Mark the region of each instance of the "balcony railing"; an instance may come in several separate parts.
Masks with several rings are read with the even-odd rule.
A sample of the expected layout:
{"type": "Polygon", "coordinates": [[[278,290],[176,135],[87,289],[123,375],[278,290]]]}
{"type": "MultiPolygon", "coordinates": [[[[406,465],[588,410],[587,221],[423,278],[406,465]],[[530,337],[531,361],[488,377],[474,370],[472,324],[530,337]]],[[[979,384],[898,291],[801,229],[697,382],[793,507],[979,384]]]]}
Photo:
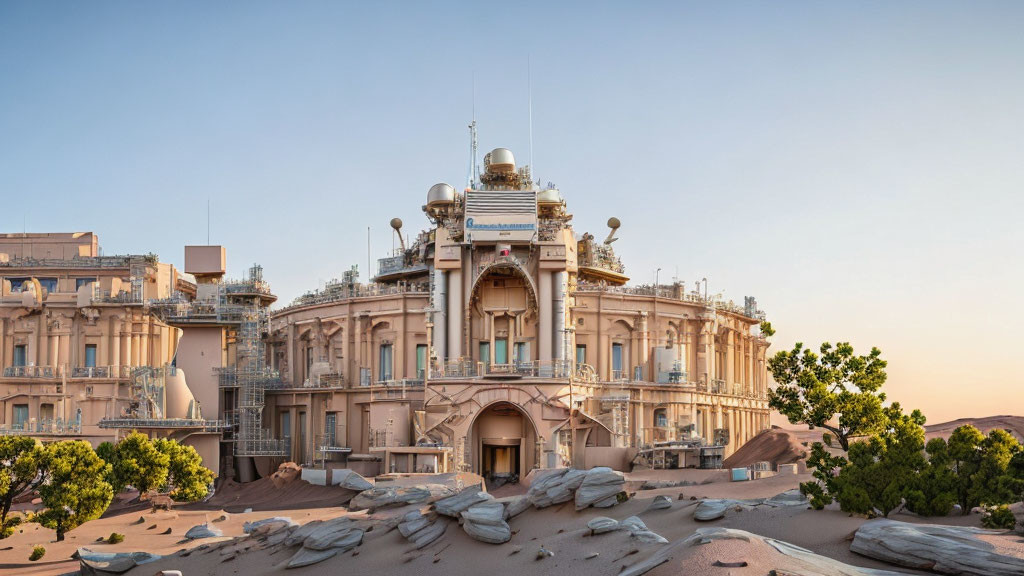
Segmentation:
{"type": "Polygon", "coordinates": [[[737,314],[757,320],[764,320],[766,316],[764,311],[751,309],[737,304],[731,301],[727,302],[713,297],[707,298],[697,292],[688,292],[677,290],[672,286],[654,286],[650,285],[632,286],[616,286],[586,283],[580,283],[576,290],[581,293],[606,293],[645,296],[652,296],[700,305],[718,310],[737,314]]]}
{"type": "Polygon", "coordinates": [[[434,368],[430,379],[465,378],[474,378],[484,376],[499,376],[503,375],[533,378],[568,378],[573,372],[572,362],[568,360],[537,360],[524,362],[494,364],[470,361],[448,362],[434,368]]]}
{"type": "Polygon", "coordinates": [[[4,427],[0,427],[0,436],[43,435],[76,435],[81,434],[81,425],[80,421],[65,421],[58,418],[56,419],[42,419],[13,425],[9,428],[4,427]]]}
{"type": "Polygon", "coordinates": [[[55,373],[59,375],[59,371],[53,367],[47,366],[14,366],[12,367],[5,367],[3,373],[3,377],[22,378],[46,378],[50,379],[55,378],[55,373]]]}

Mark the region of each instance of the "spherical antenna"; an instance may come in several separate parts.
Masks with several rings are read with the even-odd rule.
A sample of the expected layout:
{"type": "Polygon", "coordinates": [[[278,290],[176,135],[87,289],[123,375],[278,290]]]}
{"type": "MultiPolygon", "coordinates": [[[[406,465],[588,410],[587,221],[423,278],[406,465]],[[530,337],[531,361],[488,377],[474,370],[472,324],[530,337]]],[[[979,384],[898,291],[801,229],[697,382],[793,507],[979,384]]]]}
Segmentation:
{"type": "Polygon", "coordinates": [[[391,219],[390,224],[391,227],[396,230],[396,231],[401,229],[403,225],[403,223],[401,219],[396,217],[396,218],[391,219]]]}
{"type": "Polygon", "coordinates": [[[620,220],[616,217],[611,217],[607,222],[607,226],[613,230],[618,229],[621,225],[620,220]]]}

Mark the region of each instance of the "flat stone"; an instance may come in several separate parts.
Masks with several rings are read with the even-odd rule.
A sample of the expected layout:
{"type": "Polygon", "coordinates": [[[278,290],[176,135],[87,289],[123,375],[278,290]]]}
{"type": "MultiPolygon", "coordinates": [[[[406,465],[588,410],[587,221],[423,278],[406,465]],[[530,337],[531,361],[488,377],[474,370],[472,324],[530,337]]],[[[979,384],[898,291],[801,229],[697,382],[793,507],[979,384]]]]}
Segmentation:
{"type": "Polygon", "coordinates": [[[598,503],[603,503],[607,507],[616,503],[618,493],[622,492],[625,481],[623,474],[606,467],[595,467],[586,472],[579,486],[575,491],[575,501],[576,509],[581,510],[598,503]],[[608,504],[609,500],[613,503],[608,504]]]}
{"type": "Polygon", "coordinates": [[[159,560],[161,556],[151,554],[143,552],[103,553],[90,550],[86,548],[79,548],[76,553],[80,563],[80,570],[82,574],[87,576],[124,573],[139,565],[159,560]]]}
{"type": "Polygon", "coordinates": [[[429,503],[454,495],[455,491],[450,487],[438,484],[424,484],[406,487],[376,487],[359,493],[349,502],[349,509],[354,510],[373,509],[394,506],[398,506],[410,504],[429,503]]]}
{"type": "Polygon", "coordinates": [[[223,531],[214,527],[210,527],[206,524],[201,524],[191,528],[185,533],[184,537],[191,540],[198,539],[223,536],[223,531]]]}
{"type": "Polygon", "coordinates": [[[592,534],[600,534],[618,530],[620,526],[619,522],[611,518],[602,516],[592,518],[587,524],[587,527],[591,530],[592,534]]]}
{"type": "Polygon", "coordinates": [[[351,469],[333,469],[331,483],[346,489],[358,491],[365,491],[373,488],[373,485],[360,475],[351,469]]]}
{"type": "Polygon", "coordinates": [[[1019,576],[1024,573],[1024,558],[999,553],[993,544],[976,537],[983,534],[1003,534],[1001,530],[987,530],[979,528],[930,524],[914,524],[884,519],[867,521],[856,531],[850,548],[853,552],[890,563],[917,569],[926,569],[945,574],[962,574],[976,576],[1019,576]]]}
{"type": "Polygon", "coordinates": [[[651,503],[647,509],[647,511],[651,511],[658,510],[667,509],[671,508],[672,504],[672,500],[667,496],[663,495],[659,495],[654,498],[651,503]]]}
{"type": "Polygon", "coordinates": [[[316,530],[304,539],[303,546],[314,550],[325,550],[334,546],[335,541],[348,535],[353,529],[350,523],[338,523],[334,524],[328,523],[316,530]]]}
{"type": "Polygon", "coordinates": [[[694,512],[694,519],[700,521],[708,521],[723,518],[728,510],[740,506],[745,505],[743,501],[728,499],[704,499],[699,502],[694,512]]]}
{"type": "Polygon", "coordinates": [[[264,525],[279,524],[283,526],[296,526],[297,524],[292,521],[290,517],[273,517],[251,522],[245,522],[243,525],[243,532],[247,534],[251,533],[256,529],[264,525]]]}
{"type": "Polygon", "coordinates": [[[324,550],[313,550],[303,547],[296,552],[289,561],[286,568],[296,568],[315,564],[331,558],[339,553],[339,549],[335,548],[324,550]]]}
{"type": "Polygon", "coordinates": [[[741,530],[714,527],[697,529],[694,534],[669,546],[662,548],[654,554],[643,560],[625,568],[618,576],[640,576],[675,557],[691,555],[687,548],[703,545],[716,540],[735,540],[737,549],[753,553],[754,550],[744,549],[745,543],[761,543],[770,547],[777,554],[766,559],[777,567],[777,572],[789,576],[901,576],[901,573],[885,570],[871,569],[848,565],[833,559],[819,555],[788,543],[764,537],[741,530]]]}
{"type": "Polygon", "coordinates": [[[478,486],[474,486],[465,489],[453,496],[439,500],[433,505],[436,513],[455,518],[459,518],[460,513],[474,505],[494,499],[491,495],[484,491],[478,486]]]}
{"type": "Polygon", "coordinates": [[[446,530],[448,523],[447,521],[437,521],[414,534],[412,542],[417,549],[421,549],[435,541],[443,535],[446,530]]]}
{"type": "Polygon", "coordinates": [[[791,489],[765,500],[763,504],[775,507],[800,506],[808,506],[809,500],[801,493],[799,489],[791,489]]]}
{"type": "Polygon", "coordinates": [[[431,524],[431,520],[430,517],[423,515],[417,510],[406,515],[398,526],[399,531],[402,535],[404,537],[408,539],[414,534],[431,524]],[[410,519],[410,515],[415,514],[417,515],[410,519]]]}
{"type": "Polygon", "coordinates": [[[287,546],[293,546],[303,542],[306,538],[323,525],[326,522],[322,520],[314,520],[299,527],[295,530],[285,539],[284,544],[287,546]]]}
{"type": "Polygon", "coordinates": [[[504,522],[504,507],[501,503],[491,500],[470,507],[461,513],[461,517],[466,521],[481,524],[497,525],[504,522]]]}
{"type": "Polygon", "coordinates": [[[631,537],[643,543],[667,544],[668,540],[656,533],[648,529],[642,520],[635,516],[632,516],[620,522],[620,527],[630,532],[631,537]]]}
{"type": "Polygon", "coordinates": [[[501,503],[492,500],[475,505],[462,512],[460,516],[464,519],[463,528],[466,533],[475,539],[488,543],[499,544],[509,541],[511,537],[511,530],[509,526],[504,520],[504,507],[501,503]]]}
{"type": "Polygon", "coordinates": [[[527,495],[520,495],[497,500],[503,503],[505,507],[504,518],[508,520],[517,516],[529,508],[531,504],[527,495]]]}
{"type": "Polygon", "coordinates": [[[560,469],[543,475],[533,481],[527,495],[531,503],[538,509],[572,500],[576,490],[582,483],[586,475],[586,471],[574,469],[560,469]]]}

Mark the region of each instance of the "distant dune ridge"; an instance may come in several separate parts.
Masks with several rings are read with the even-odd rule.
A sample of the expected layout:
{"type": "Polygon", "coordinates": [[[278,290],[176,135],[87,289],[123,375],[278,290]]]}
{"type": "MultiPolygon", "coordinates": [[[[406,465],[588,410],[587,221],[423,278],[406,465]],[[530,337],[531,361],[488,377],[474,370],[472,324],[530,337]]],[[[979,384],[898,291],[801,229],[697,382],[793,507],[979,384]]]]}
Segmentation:
{"type": "MultiPolygon", "coordinates": [[[[821,434],[826,431],[819,428],[796,430],[774,427],[761,432],[724,461],[724,468],[745,467],[761,461],[770,462],[774,465],[800,462],[806,458],[811,443],[821,440],[821,434]]],[[[1005,429],[1015,436],[1019,441],[1024,442],[1024,416],[999,415],[979,418],[963,418],[947,422],[925,425],[926,438],[948,438],[957,427],[969,424],[973,425],[986,434],[993,429],[1005,429]]]]}

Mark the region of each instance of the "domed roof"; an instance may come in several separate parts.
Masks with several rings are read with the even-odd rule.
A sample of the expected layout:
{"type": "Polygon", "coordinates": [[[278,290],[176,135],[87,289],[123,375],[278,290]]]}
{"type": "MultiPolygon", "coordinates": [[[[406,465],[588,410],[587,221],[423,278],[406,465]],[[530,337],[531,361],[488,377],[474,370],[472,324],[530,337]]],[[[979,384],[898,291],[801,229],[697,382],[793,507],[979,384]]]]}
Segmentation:
{"type": "Polygon", "coordinates": [[[452,204],[455,200],[456,191],[453,187],[445,183],[438,183],[431,187],[428,192],[427,199],[427,208],[452,204]]]}
{"type": "Polygon", "coordinates": [[[513,153],[509,150],[505,148],[496,148],[488,154],[490,160],[489,163],[489,168],[500,170],[505,170],[510,171],[515,169],[515,159],[513,153]]]}
{"type": "Polygon", "coordinates": [[[539,204],[557,204],[562,202],[562,198],[558,189],[550,188],[552,189],[545,189],[538,193],[537,200],[539,204]]]}

